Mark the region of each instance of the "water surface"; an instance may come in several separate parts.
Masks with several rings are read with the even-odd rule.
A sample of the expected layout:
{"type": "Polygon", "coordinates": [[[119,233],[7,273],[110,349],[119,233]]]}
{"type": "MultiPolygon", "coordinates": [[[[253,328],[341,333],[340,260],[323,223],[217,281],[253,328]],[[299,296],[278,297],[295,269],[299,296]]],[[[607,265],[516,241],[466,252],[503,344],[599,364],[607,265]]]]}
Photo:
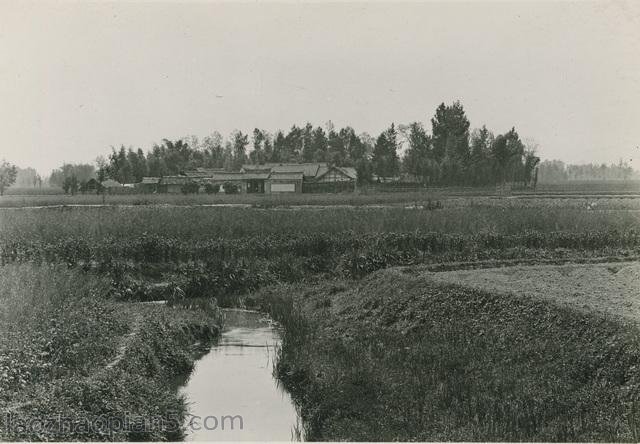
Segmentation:
{"type": "Polygon", "coordinates": [[[289,394],[279,385],[273,375],[273,366],[280,340],[277,328],[264,314],[249,311],[225,310],[226,319],[225,328],[219,340],[204,357],[199,360],[186,383],[180,390],[187,398],[191,416],[187,417],[187,441],[282,441],[299,440],[299,418],[289,394]]]}

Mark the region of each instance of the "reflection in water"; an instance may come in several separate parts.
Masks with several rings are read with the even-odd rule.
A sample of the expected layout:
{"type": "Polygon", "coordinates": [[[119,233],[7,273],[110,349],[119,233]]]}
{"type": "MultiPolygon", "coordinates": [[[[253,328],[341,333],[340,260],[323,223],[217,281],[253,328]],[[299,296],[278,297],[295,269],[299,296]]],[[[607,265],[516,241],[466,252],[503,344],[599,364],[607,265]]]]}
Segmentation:
{"type": "Polygon", "coordinates": [[[180,392],[186,396],[191,416],[187,418],[187,440],[198,441],[285,441],[301,439],[299,419],[289,394],[279,386],[272,375],[274,362],[280,340],[277,330],[263,314],[237,310],[225,310],[226,317],[225,328],[217,344],[197,363],[193,372],[180,392]]]}

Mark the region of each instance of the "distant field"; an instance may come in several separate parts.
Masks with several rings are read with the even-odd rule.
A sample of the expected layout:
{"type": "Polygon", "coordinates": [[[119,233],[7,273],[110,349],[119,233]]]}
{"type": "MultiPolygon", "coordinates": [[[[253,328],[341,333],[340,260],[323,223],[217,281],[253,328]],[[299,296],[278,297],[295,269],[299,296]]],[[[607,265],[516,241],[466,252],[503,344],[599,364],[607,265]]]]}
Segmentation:
{"type": "Polygon", "coordinates": [[[63,195],[64,193],[63,188],[53,187],[19,187],[13,186],[5,190],[4,195],[7,196],[22,196],[55,195],[63,195]]]}
{"type": "Polygon", "coordinates": [[[396,204],[437,199],[441,193],[435,191],[406,193],[386,193],[364,194],[358,193],[320,194],[236,194],[232,195],[222,194],[209,195],[205,194],[117,194],[102,196],[94,194],[78,194],[74,196],[61,194],[49,195],[6,195],[0,198],[0,207],[50,206],[55,205],[153,205],[217,205],[234,204],[260,206],[264,207],[313,204],[320,205],[360,205],[365,204],[388,203],[396,204]]]}
{"type": "Polygon", "coordinates": [[[0,209],[0,238],[7,239],[14,237],[33,240],[50,240],[73,237],[96,239],[111,237],[122,240],[143,235],[161,235],[183,241],[216,238],[239,238],[249,236],[283,235],[352,232],[359,233],[433,232],[455,234],[493,233],[501,235],[522,233],[526,231],[546,232],[563,231],[575,233],[588,231],[611,230],[623,231],[640,227],[640,201],[624,199],[603,199],[591,210],[587,205],[589,201],[530,199],[483,199],[478,200],[456,199],[445,201],[442,209],[392,207],[358,207],[275,209],[212,207],[193,207],[187,208],[158,206],[112,207],[77,207],[34,209],[0,209]]]}
{"type": "Polygon", "coordinates": [[[224,194],[209,195],[205,194],[117,194],[102,196],[91,194],[64,195],[59,188],[9,188],[4,196],[0,197],[0,207],[14,207],[60,205],[159,205],[163,204],[178,205],[196,205],[241,204],[265,207],[299,205],[353,205],[422,203],[429,200],[439,200],[459,198],[515,196],[530,198],[598,198],[603,197],[640,198],[640,181],[578,181],[554,184],[540,184],[535,191],[530,189],[514,190],[506,194],[498,187],[488,187],[480,188],[458,187],[400,188],[361,187],[356,193],[288,194],[277,195],[245,194],[228,195],[224,194]]]}

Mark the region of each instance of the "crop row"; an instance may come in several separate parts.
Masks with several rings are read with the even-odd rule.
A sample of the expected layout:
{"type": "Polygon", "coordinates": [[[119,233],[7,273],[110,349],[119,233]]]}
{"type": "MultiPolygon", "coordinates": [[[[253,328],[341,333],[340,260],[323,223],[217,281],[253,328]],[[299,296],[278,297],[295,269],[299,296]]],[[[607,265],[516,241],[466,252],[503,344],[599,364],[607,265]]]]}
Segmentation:
{"type": "Polygon", "coordinates": [[[187,240],[147,234],[131,239],[104,238],[100,239],[68,238],[52,242],[35,241],[26,239],[0,240],[0,263],[28,262],[62,263],[111,277],[112,296],[121,300],[155,300],[171,298],[177,287],[189,298],[216,297],[221,305],[236,304],[238,296],[278,282],[300,282],[328,276],[359,279],[377,270],[389,267],[425,263],[506,260],[552,260],[583,257],[636,255],[640,249],[640,231],[608,231],[575,233],[565,232],[544,233],[529,231],[517,235],[489,234],[464,235],[435,233],[401,233],[357,234],[352,232],[303,234],[289,236],[277,235],[236,239],[187,240]]]}
{"type": "Polygon", "coordinates": [[[360,234],[345,232],[333,234],[318,233],[314,234],[255,236],[238,239],[185,240],[174,237],[144,234],[136,238],[123,240],[113,237],[95,239],[72,237],[50,242],[22,238],[0,239],[0,263],[32,261],[61,262],[72,264],[126,260],[149,263],[193,261],[222,261],[243,258],[263,258],[270,259],[284,255],[292,255],[298,257],[329,257],[346,253],[373,252],[390,252],[416,254],[453,252],[470,253],[485,250],[503,250],[512,248],[593,250],[607,248],[635,248],[640,246],[640,230],[618,231],[605,231],[575,232],[546,232],[528,231],[516,234],[483,233],[471,235],[436,233],[394,233],[360,234]]]}

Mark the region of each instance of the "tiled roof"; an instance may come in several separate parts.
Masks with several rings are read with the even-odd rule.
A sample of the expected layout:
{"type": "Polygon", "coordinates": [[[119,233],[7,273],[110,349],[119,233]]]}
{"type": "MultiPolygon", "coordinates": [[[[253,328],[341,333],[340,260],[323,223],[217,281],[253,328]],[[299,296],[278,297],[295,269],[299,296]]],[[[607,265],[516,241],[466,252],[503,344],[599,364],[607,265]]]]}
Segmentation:
{"type": "MultiPolygon", "coordinates": [[[[233,172],[223,171],[216,169],[209,169],[199,168],[195,170],[184,172],[183,178],[192,178],[201,181],[249,180],[265,180],[269,178],[289,180],[303,178],[306,180],[312,180],[322,176],[327,173],[330,169],[327,163],[319,162],[315,163],[267,163],[259,165],[255,165],[247,164],[243,166],[240,172],[233,172]]],[[[355,169],[348,167],[336,167],[340,172],[353,179],[357,178],[355,169]]]]}
{"type": "Polygon", "coordinates": [[[357,179],[357,173],[354,167],[335,167],[335,166],[320,172],[319,173],[316,177],[316,179],[319,179],[332,170],[336,170],[343,174],[351,179],[357,179]]]}
{"type": "Polygon", "coordinates": [[[246,174],[238,172],[216,172],[205,176],[198,177],[199,180],[204,181],[223,181],[244,180],[246,174]]]}
{"type": "Polygon", "coordinates": [[[272,172],[285,173],[298,172],[302,171],[305,177],[314,177],[317,175],[320,168],[326,168],[328,164],[321,162],[315,163],[267,163],[260,165],[243,165],[242,170],[249,172],[249,171],[253,172],[257,170],[268,170],[272,172]]]}
{"type": "Polygon", "coordinates": [[[265,172],[244,172],[242,178],[248,180],[264,180],[268,179],[270,175],[269,171],[265,172]]]}
{"type": "Polygon", "coordinates": [[[101,183],[102,186],[106,188],[122,187],[122,184],[112,179],[107,179],[101,183]]]}
{"type": "Polygon", "coordinates": [[[349,177],[355,180],[356,178],[357,180],[357,172],[355,168],[353,167],[336,167],[343,172],[349,177]]]}
{"type": "Polygon", "coordinates": [[[320,167],[319,168],[316,175],[312,178],[315,179],[316,179],[324,175],[325,174],[329,171],[329,167],[326,165],[324,165],[320,167]]]}
{"type": "Polygon", "coordinates": [[[184,176],[165,176],[161,179],[160,183],[164,185],[183,185],[192,182],[191,178],[184,176]]]}
{"type": "Polygon", "coordinates": [[[273,172],[269,177],[270,180],[302,180],[303,178],[303,174],[302,170],[297,172],[273,172]]]}

